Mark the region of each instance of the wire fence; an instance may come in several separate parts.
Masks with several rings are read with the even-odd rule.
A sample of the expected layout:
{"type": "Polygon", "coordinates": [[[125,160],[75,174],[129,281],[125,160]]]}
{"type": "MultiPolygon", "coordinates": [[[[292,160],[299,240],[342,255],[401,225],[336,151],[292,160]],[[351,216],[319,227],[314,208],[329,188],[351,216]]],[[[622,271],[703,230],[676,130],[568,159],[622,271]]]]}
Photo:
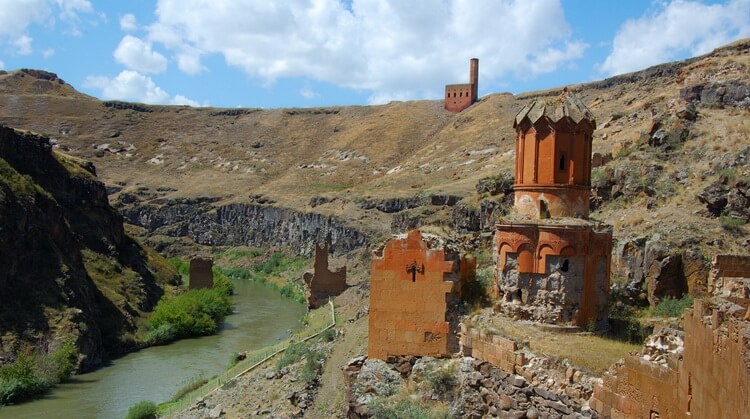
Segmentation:
{"type": "Polygon", "coordinates": [[[316,328],[302,330],[303,335],[293,336],[284,341],[252,351],[246,352],[246,358],[219,375],[214,377],[201,387],[186,394],[176,401],[165,405],[159,411],[160,416],[171,416],[186,409],[199,398],[204,398],[224,387],[229,388],[243,375],[259,367],[275,356],[285,351],[292,344],[307,341],[336,326],[336,316],[333,302],[330,298],[328,304],[330,308],[331,320],[329,324],[316,328]]]}

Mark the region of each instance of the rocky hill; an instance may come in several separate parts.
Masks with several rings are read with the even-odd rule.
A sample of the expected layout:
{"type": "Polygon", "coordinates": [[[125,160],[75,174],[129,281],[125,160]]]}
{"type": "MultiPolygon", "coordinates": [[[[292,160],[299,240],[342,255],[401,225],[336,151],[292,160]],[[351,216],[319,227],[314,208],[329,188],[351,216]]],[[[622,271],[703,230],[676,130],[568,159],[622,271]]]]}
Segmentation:
{"type": "MultiPolygon", "coordinates": [[[[151,244],[168,251],[179,252],[184,245],[285,245],[309,255],[312,240],[331,239],[334,251],[348,251],[391,232],[423,224],[442,225],[462,230],[490,230],[494,219],[507,208],[510,179],[500,176],[514,165],[513,115],[525,104],[537,96],[558,94],[560,89],[516,95],[491,94],[457,115],[443,110],[441,101],[393,102],[387,105],[291,109],[229,109],[158,106],[98,100],[78,93],[54,74],[21,69],[0,74],[0,123],[49,135],[55,148],[95,163],[115,205],[151,244]]],[[[614,225],[615,239],[659,237],[669,248],[692,249],[699,255],[746,251],[748,210],[748,93],[750,78],[750,40],[742,40],[702,56],[592,83],[570,86],[594,113],[598,124],[594,140],[595,159],[593,217],[614,225]]]]}
{"type": "Polygon", "coordinates": [[[104,184],[97,179],[93,164],[54,151],[48,138],[0,126],[0,264],[3,268],[0,274],[0,361],[10,361],[16,353],[57,348],[63,342],[73,340],[81,355],[79,366],[85,370],[99,365],[105,357],[122,351],[135,344],[134,336],[140,314],[150,310],[165,290],[179,281],[179,277],[172,267],[152,250],[142,246],[125,232],[121,216],[109,205],[104,184]]]}

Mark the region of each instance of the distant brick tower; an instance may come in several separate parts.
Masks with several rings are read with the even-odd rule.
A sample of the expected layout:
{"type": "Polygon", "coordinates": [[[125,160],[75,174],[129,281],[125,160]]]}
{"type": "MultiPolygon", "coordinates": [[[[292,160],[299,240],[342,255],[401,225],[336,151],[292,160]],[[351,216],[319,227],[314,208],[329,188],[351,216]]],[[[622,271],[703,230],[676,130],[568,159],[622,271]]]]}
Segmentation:
{"type": "Polygon", "coordinates": [[[566,88],[558,97],[538,99],[521,109],[514,121],[516,131],[515,214],[504,218],[496,227],[495,243],[497,255],[498,301],[496,309],[516,317],[565,326],[602,328],[607,326],[607,306],[610,268],[611,228],[588,220],[592,135],[596,125],[592,112],[566,88]]]}
{"type": "Polygon", "coordinates": [[[470,60],[469,84],[461,84],[445,85],[445,91],[444,108],[452,112],[459,112],[467,108],[478,100],[478,83],[479,61],[476,57],[470,60]]]}

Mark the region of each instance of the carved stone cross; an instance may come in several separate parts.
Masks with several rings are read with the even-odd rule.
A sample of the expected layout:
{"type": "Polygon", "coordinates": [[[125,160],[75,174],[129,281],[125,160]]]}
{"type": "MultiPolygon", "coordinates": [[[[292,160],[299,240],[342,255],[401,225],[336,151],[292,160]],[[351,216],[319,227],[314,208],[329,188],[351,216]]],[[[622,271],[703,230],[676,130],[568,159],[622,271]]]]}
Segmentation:
{"type": "Polygon", "coordinates": [[[412,274],[412,282],[415,282],[416,278],[416,273],[424,274],[424,266],[423,264],[417,265],[417,261],[415,261],[411,263],[406,265],[406,272],[412,274]]]}

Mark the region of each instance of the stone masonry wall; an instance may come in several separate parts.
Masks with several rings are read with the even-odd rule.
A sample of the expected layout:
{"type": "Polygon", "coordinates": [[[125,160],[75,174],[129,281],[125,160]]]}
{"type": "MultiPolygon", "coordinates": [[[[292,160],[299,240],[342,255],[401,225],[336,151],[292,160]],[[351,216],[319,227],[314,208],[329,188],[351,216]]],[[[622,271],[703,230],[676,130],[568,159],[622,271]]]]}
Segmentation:
{"type": "Polygon", "coordinates": [[[213,274],[212,270],[213,262],[212,258],[194,258],[190,260],[189,277],[189,289],[204,289],[213,287],[213,274]]]}
{"type": "Polygon", "coordinates": [[[681,358],[677,356],[670,357],[666,362],[657,362],[650,357],[631,354],[620,364],[616,364],[604,376],[600,385],[596,386],[590,403],[593,408],[605,417],[620,418],[719,418],[740,417],[750,411],[750,369],[748,343],[750,325],[736,316],[729,316],[730,311],[742,313],[742,309],[712,308],[706,307],[702,300],[696,300],[693,309],[686,311],[684,318],[684,350],[681,358]]]}
{"type": "Polygon", "coordinates": [[[486,361],[505,372],[509,374],[516,374],[522,377],[533,385],[542,387],[549,391],[559,393],[578,400],[587,400],[592,394],[594,377],[582,372],[565,362],[556,362],[546,357],[537,355],[519,346],[516,341],[493,333],[481,331],[461,323],[461,351],[463,355],[486,361]]]}
{"type": "Polygon", "coordinates": [[[316,244],[314,268],[313,273],[307,272],[302,276],[306,286],[306,291],[309,308],[313,309],[322,306],[328,301],[328,297],[340,295],[347,287],[346,280],[346,266],[334,271],[329,270],[328,255],[328,245],[320,246],[316,244]]]}
{"type": "Polygon", "coordinates": [[[441,356],[449,355],[449,324],[446,317],[447,311],[447,294],[452,292],[457,283],[446,279],[446,274],[453,272],[453,262],[446,261],[444,251],[430,249],[418,230],[414,230],[404,239],[392,239],[385,246],[382,258],[373,257],[371,264],[371,278],[368,346],[368,357],[386,360],[389,355],[408,355],[441,356]]]}
{"type": "Polygon", "coordinates": [[[735,277],[750,278],[750,256],[744,255],[715,255],[713,261],[714,269],[718,270],[720,275],[726,277],[735,277]]]}
{"type": "Polygon", "coordinates": [[[468,328],[462,324],[461,327],[462,331],[461,342],[462,351],[464,355],[487,361],[504,371],[510,373],[516,373],[516,366],[525,364],[523,353],[517,352],[518,348],[516,341],[497,335],[483,333],[474,328],[468,328]]]}

